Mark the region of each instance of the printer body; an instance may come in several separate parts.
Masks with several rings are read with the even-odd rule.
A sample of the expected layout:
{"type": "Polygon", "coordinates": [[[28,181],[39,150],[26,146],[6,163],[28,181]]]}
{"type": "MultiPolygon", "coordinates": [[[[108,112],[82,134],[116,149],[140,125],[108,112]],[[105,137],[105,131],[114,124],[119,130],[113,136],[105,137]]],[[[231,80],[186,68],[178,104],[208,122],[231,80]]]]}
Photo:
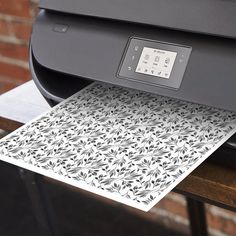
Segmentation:
{"type": "MultiPolygon", "coordinates": [[[[97,1],[87,0],[41,0],[39,7],[39,12],[33,27],[30,45],[30,68],[32,77],[41,93],[52,106],[58,103],[88,85],[94,81],[99,81],[127,87],[174,98],[236,112],[236,1],[208,0],[148,0],[144,1],[134,0],[101,0],[97,1]]],[[[227,159],[230,165],[234,162],[236,167],[236,138],[232,137],[219,151],[221,157],[213,160],[223,162],[227,159]]]]}

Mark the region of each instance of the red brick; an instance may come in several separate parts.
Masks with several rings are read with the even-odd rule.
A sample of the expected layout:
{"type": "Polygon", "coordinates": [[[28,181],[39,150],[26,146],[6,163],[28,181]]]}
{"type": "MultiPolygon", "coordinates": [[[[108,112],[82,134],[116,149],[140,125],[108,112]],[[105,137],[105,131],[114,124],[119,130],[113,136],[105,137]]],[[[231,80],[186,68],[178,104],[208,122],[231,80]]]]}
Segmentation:
{"type": "Polygon", "coordinates": [[[4,20],[1,20],[0,18],[0,35],[9,35],[9,33],[8,22],[4,20]]]}
{"type": "Polygon", "coordinates": [[[22,82],[15,81],[9,78],[4,77],[4,78],[0,76],[0,94],[2,94],[20,85],[21,83],[22,82]]]}
{"type": "Polygon", "coordinates": [[[167,211],[172,213],[176,215],[178,215],[184,218],[188,218],[187,211],[186,212],[186,207],[180,203],[173,200],[166,198],[164,198],[154,207],[157,208],[157,212],[159,207],[160,208],[167,210],[167,211]]]}
{"type": "Polygon", "coordinates": [[[0,62],[0,75],[4,77],[10,77],[13,81],[20,82],[24,82],[30,80],[31,78],[29,70],[16,65],[7,64],[7,63],[0,62]]]}
{"type": "Polygon", "coordinates": [[[236,224],[230,220],[219,216],[215,216],[208,212],[207,213],[207,217],[208,225],[209,227],[219,231],[225,234],[235,236],[236,230],[236,224]]]}
{"type": "Polygon", "coordinates": [[[1,0],[0,3],[0,12],[4,14],[21,17],[28,18],[31,16],[30,5],[31,7],[30,0],[1,0]]]}
{"type": "Polygon", "coordinates": [[[11,58],[18,59],[25,61],[28,61],[28,46],[26,45],[21,45],[9,43],[6,43],[0,42],[0,55],[11,58]]]}
{"type": "Polygon", "coordinates": [[[11,23],[11,28],[16,38],[26,40],[28,41],[30,37],[31,33],[31,29],[32,27],[31,23],[28,23],[16,21],[11,23]]]}

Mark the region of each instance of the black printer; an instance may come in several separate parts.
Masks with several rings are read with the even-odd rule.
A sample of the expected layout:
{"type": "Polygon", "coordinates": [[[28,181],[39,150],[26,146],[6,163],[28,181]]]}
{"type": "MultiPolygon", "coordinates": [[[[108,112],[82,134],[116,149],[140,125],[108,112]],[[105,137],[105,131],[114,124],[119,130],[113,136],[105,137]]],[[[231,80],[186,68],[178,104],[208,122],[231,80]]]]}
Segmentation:
{"type": "MultiPolygon", "coordinates": [[[[196,103],[202,104],[236,112],[236,1],[228,0],[142,0],[41,0],[39,6],[40,10],[33,27],[30,45],[30,68],[33,79],[42,94],[51,106],[56,104],[94,81],[101,81],[171,97],[196,103]]],[[[234,136],[210,158],[215,161],[226,162],[231,166],[236,164],[236,137],[234,136]]]]}

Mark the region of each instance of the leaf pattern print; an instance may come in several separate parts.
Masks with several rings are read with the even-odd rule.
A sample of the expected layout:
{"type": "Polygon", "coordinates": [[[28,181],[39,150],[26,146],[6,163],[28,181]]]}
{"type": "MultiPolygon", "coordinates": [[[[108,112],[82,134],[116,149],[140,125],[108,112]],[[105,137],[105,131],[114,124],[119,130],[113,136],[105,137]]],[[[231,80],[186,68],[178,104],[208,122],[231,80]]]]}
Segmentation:
{"type": "Polygon", "coordinates": [[[192,170],[211,154],[211,150],[215,149],[236,131],[236,114],[229,112],[197,104],[190,103],[166,97],[103,83],[94,83],[70,98],[53,108],[46,114],[24,126],[0,141],[0,159],[23,166],[25,164],[30,169],[49,176],[58,176],[65,181],[90,191],[95,192],[143,210],[148,210],[153,206],[192,170]]]}

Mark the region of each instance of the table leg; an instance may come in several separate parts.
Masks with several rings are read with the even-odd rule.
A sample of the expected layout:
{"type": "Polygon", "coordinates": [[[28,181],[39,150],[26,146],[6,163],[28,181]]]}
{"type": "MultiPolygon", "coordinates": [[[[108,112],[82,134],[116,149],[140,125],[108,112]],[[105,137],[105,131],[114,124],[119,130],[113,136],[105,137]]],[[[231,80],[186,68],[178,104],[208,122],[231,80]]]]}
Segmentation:
{"type": "Polygon", "coordinates": [[[207,224],[205,211],[205,207],[204,203],[193,199],[188,197],[186,197],[187,203],[187,207],[189,218],[192,236],[208,236],[207,224]]]}

